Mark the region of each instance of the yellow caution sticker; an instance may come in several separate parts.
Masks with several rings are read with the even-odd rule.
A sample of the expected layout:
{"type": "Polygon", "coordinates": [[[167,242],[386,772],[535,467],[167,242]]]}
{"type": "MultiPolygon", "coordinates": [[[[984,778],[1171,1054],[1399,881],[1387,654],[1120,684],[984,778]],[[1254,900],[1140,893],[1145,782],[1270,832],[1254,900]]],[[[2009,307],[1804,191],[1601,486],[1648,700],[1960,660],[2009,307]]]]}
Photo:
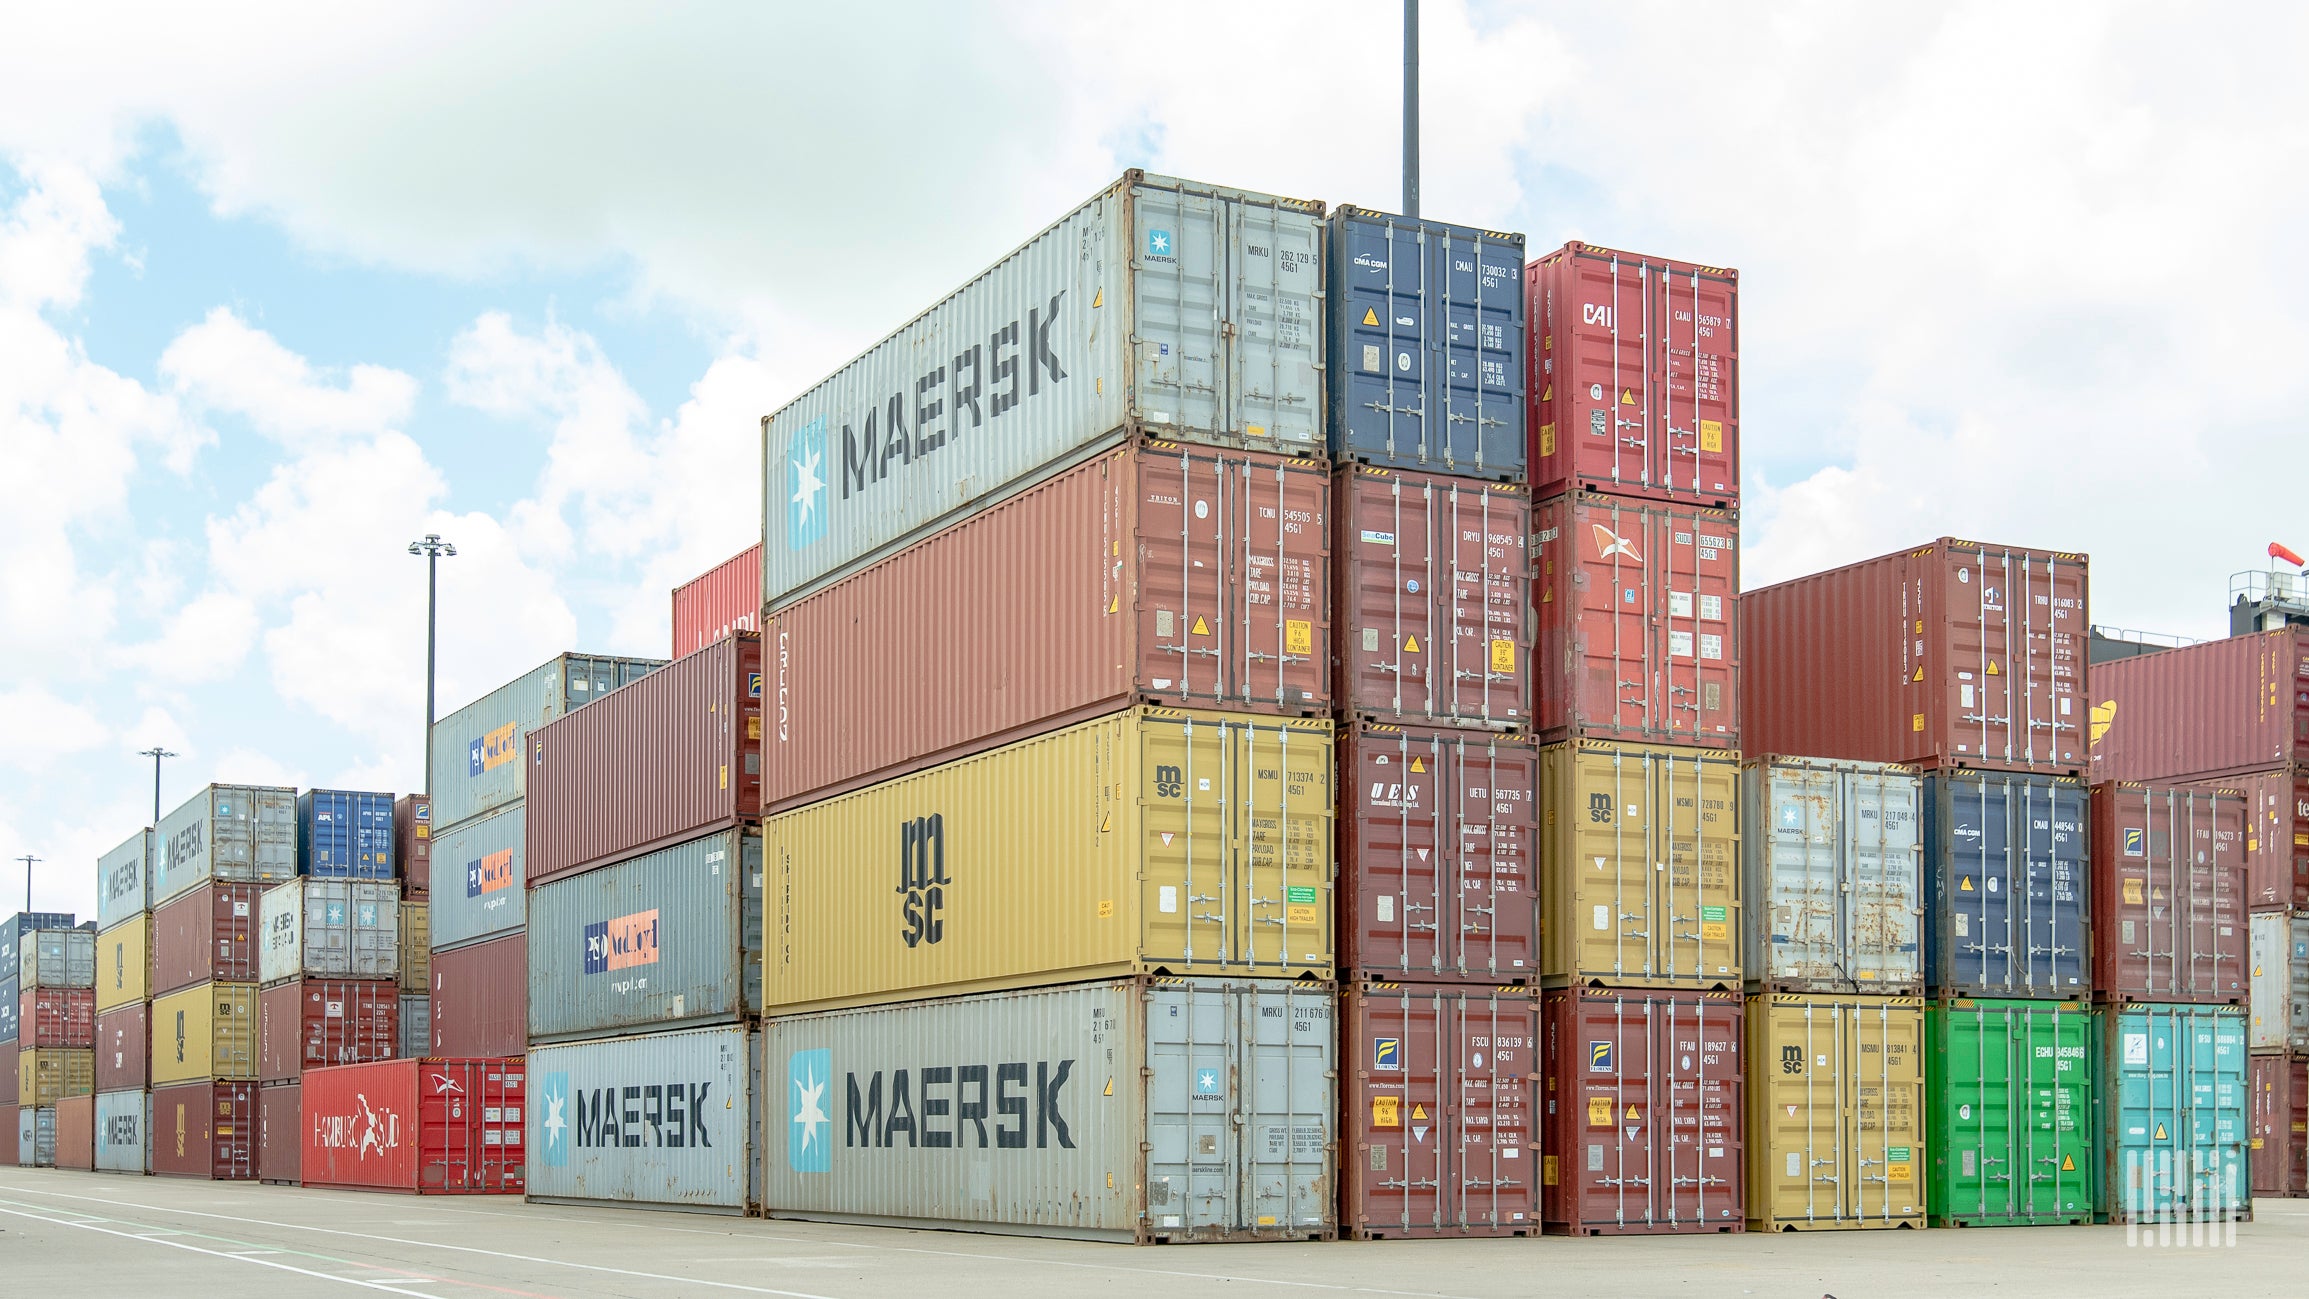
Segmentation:
{"type": "Polygon", "coordinates": [[[1542,1181],[1543,1185],[1552,1186],[1557,1184],[1558,1178],[1557,1161],[1558,1157],[1553,1155],[1543,1155],[1542,1159],[1543,1169],[1542,1181]]]}
{"type": "Polygon", "coordinates": [[[1914,627],[1915,633],[1921,635],[1923,631],[1923,624],[1921,619],[1916,619],[1914,627]]]}
{"type": "Polygon", "coordinates": [[[1923,669],[1920,664],[1916,669],[1912,677],[1912,682],[1917,683],[1922,683],[1924,679],[1923,669]]]}
{"type": "MultiPolygon", "coordinates": [[[[1552,401],[1552,384],[1550,383],[1544,387],[1543,392],[1539,400],[1543,402],[1552,401]]],[[[2309,676],[2309,673],[2304,674],[2309,676]]]]}
{"type": "Polygon", "coordinates": [[[2124,902],[2129,905],[2144,905],[2143,882],[2138,878],[2129,878],[2122,881],[2124,902]]]}
{"type": "Polygon", "coordinates": [[[1550,423],[1541,425],[1540,432],[1540,454],[1543,458],[1553,456],[1556,452],[1556,433],[1554,424],[1550,423]]]}
{"type": "Polygon", "coordinates": [[[1307,620],[1286,619],[1285,624],[1285,653],[1304,655],[1311,653],[1311,622],[1307,620]]]}
{"type": "Polygon", "coordinates": [[[1189,632],[1195,635],[1210,635],[1206,619],[1198,614],[1189,632]]]}
{"type": "Polygon", "coordinates": [[[2069,1155],[2064,1155],[2061,1163],[2060,1170],[2064,1172],[2076,1171],[2073,1156],[2069,1155]]]}
{"type": "Polygon", "coordinates": [[[1620,404],[1625,405],[1632,406],[1636,404],[1632,394],[1632,389],[1623,389],[1623,393],[1620,404]]]}
{"type": "Polygon", "coordinates": [[[1420,652],[1418,643],[1415,635],[1407,635],[1404,647],[1404,653],[1416,653],[1420,652]]]}
{"type": "Polygon", "coordinates": [[[1703,420],[1699,424],[1699,438],[1700,448],[1703,452],[1720,453],[1723,449],[1723,426],[1721,421],[1703,420]]]}
{"type": "Polygon", "coordinates": [[[1410,771],[1415,774],[1424,773],[1426,769],[1422,758],[1416,755],[1414,755],[1411,761],[1410,771]]]}
{"type": "Polygon", "coordinates": [[[1985,670],[1985,675],[2000,675],[2000,670],[1996,662],[1992,659],[1988,661],[1985,670]]]}
{"type": "Polygon", "coordinates": [[[1588,1125],[1592,1127],[1613,1127],[1612,1104],[1610,1097],[1594,1097],[1588,1101],[1588,1125]]]}
{"type": "Polygon", "coordinates": [[[1247,424],[1245,428],[1245,435],[1252,437],[1262,437],[1268,432],[1263,425],[1247,424]]]}
{"type": "Polygon", "coordinates": [[[720,789],[726,791],[728,788],[729,772],[727,763],[720,765],[719,774],[720,789]]]}
{"type": "Polygon", "coordinates": [[[1376,326],[1381,323],[1373,308],[1367,308],[1366,313],[1360,324],[1367,326],[1376,326]]]}
{"type": "Polygon", "coordinates": [[[1974,886],[1969,875],[1961,877],[1959,888],[1959,892],[1968,892],[1975,891],[1974,886]]]}
{"type": "Polygon", "coordinates": [[[1429,1117],[1424,1109],[1423,1105],[1415,1103],[1412,1114],[1413,1121],[1420,1121],[1425,1120],[1429,1117]]]}
{"type": "Polygon", "coordinates": [[[1925,729],[1925,715],[1919,712],[1912,715],[1912,731],[1920,733],[1925,729]]]}
{"type": "Polygon", "coordinates": [[[2157,1125],[2152,1138],[2159,1141],[2168,1139],[2168,1134],[2165,1125],[2160,1121],[2157,1125]]]}
{"type": "Polygon", "coordinates": [[[1287,908],[1286,923],[1290,925],[1314,926],[1317,922],[1317,912],[1315,906],[1300,904],[1289,904],[1287,908]]]}
{"type": "Polygon", "coordinates": [[[1553,591],[1550,587],[1542,596],[1541,603],[1549,603],[1553,602],[1553,591]]]}
{"type": "Polygon", "coordinates": [[[1110,603],[1107,614],[1115,614],[1119,612],[1119,595],[1110,598],[1110,603]]]}
{"type": "Polygon", "coordinates": [[[1493,638],[1490,643],[1490,663],[1492,671],[1501,673],[1512,672],[1515,666],[1515,647],[1511,640],[1503,638],[1493,638]]]}
{"type": "Polygon", "coordinates": [[[1098,904],[1097,911],[1098,919],[1111,919],[1114,914],[1114,901],[1110,899],[1101,899],[1098,904]]]}
{"type": "Polygon", "coordinates": [[[1112,1097],[1114,1093],[1113,1090],[1114,1085],[1111,1075],[1106,1081],[1104,1093],[1105,1097],[1112,1097]]]}
{"type": "Polygon", "coordinates": [[[1640,1121],[1639,1115],[1636,1107],[1632,1103],[1627,1106],[1625,1117],[1626,1121],[1630,1123],[1635,1123],[1640,1121]]]}
{"type": "Polygon", "coordinates": [[[1271,1215],[1259,1215],[1257,1219],[1257,1225],[1261,1227],[1271,1227],[1275,1225],[1276,1221],[1275,1217],[1271,1215]]]}
{"type": "Polygon", "coordinates": [[[1092,309],[1096,309],[1102,307],[1103,303],[1103,289],[1102,287],[1094,291],[1094,299],[1091,305],[1092,309]]]}
{"type": "Polygon", "coordinates": [[[1911,1180],[1911,1164],[1904,1162],[1887,1164],[1887,1179],[1890,1181],[1907,1182],[1911,1180]]]}
{"type": "Polygon", "coordinates": [[[1379,1096],[1372,1099],[1372,1126],[1383,1128],[1400,1127],[1399,1098],[1390,1096],[1379,1096]]]}
{"type": "Polygon", "coordinates": [[[1718,942],[1725,941],[1728,937],[1728,927],[1726,923],[1720,922],[1703,922],[1701,926],[1701,935],[1704,942],[1718,942]]]}

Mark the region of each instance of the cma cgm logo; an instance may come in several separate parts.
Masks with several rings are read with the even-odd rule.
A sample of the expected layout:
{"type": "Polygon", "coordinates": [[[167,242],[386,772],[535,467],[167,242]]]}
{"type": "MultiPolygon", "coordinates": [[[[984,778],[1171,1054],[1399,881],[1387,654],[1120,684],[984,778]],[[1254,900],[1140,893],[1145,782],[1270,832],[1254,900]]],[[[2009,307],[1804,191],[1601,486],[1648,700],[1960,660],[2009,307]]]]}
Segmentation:
{"type": "Polygon", "coordinates": [[[469,898],[475,898],[510,887],[513,883],[512,850],[507,849],[487,854],[468,863],[466,887],[469,898]]]}
{"type": "MultiPolygon", "coordinates": [[[[976,1149],[1075,1148],[1063,1106],[1074,1060],[947,1064],[845,1075],[840,1090],[844,1149],[976,1149]]],[[[789,1058],[787,1157],[790,1169],[805,1174],[830,1170],[835,1088],[829,1049],[794,1052],[789,1058]]]]}
{"type": "Polygon", "coordinates": [[[469,777],[476,777],[514,760],[519,750],[517,723],[507,723],[471,741],[469,748],[469,777]]]}
{"type": "Polygon", "coordinates": [[[900,935],[909,948],[943,941],[946,890],[950,882],[946,870],[943,814],[930,815],[901,823],[901,857],[900,876],[896,891],[902,899],[903,924],[900,935]]]}
{"type": "Polygon", "coordinates": [[[583,973],[589,975],[658,963],[659,957],[659,911],[652,909],[585,925],[583,939],[583,973]]]}

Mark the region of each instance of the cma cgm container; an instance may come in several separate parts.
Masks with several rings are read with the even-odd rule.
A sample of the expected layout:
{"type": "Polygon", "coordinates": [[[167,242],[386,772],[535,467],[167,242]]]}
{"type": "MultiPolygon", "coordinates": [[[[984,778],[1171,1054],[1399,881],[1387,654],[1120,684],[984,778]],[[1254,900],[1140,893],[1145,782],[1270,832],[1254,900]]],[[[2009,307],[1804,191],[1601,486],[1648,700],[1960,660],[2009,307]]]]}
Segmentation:
{"type": "Polygon", "coordinates": [[[2245,1004],[2249,991],[2249,935],[2244,861],[2246,801],[2236,792],[2104,782],[2091,790],[2093,990],[2099,1000],[2245,1004]]]}
{"type": "Polygon", "coordinates": [[[432,858],[439,885],[430,892],[427,915],[431,944],[436,951],[454,948],[519,930],[526,924],[526,809],[520,802],[445,830],[435,842],[432,858]]]}
{"type": "Polygon", "coordinates": [[[1362,976],[1392,980],[1523,984],[1536,980],[1539,968],[1537,749],[1527,741],[1487,733],[1353,723],[1339,731],[1339,966],[1362,976]]]}
{"type": "Polygon", "coordinates": [[[266,987],[259,994],[258,1080],[268,1083],[293,1081],[307,1069],[396,1058],[400,1045],[398,988],[392,981],[297,979],[266,987]]]}
{"type": "Polygon", "coordinates": [[[545,724],[531,736],[527,760],[532,768],[525,806],[525,846],[529,886],[695,838],[707,831],[759,816],[761,807],[763,686],[760,637],[741,633],[664,668],[589,708],[545,724]]]}
{"type": "Polygon", "coordinates": [[[303,977],[396,980],[398,972],[399,941],[398,888],[394,883],[300,878],[267,891],[260,901],[259,978],[266,984],[303,977]]]}
{"type": "Polygon", "coordinates": [[[148,1084],[152,1042],[150,1027],[150,1003],[140,1000],[98,1014],[96,1021],[96,1040],[94,1048],[95,1085],[98,1092],[146,1088],[148,1084]]]}
{"type": "Polygon", "coordinates": [[[173,1086],[156,1087],[151,1093],[152,1171],[158,1175],[222,1181],[255,1179],[259,1119],[258,1086],[253,1082],[217,1082],[204,1080],[173,1086]]]}
{"type": "Polygon", "coordinates": [[[51,1107],[63,1097],[91,1093],[95,1090],[93,1051],[87,1048],[41,1048],[19,1044],[17,1055],[17,1102],[24,1107],[51,1107]]]}
{"type": "Polygon", "coordinates": [[[1325,451],[1322,205],[1154,176],[1134,170],[764,421],[764,597],[774,609],[1100,447],[1141,433],[1170,440],[1312,456],[1325,451]]]}
{"type": "Polygon", "coordinates": [[[772,1008],[826,1007],[1144,972],[1329,978],[1333,970],[1332,725],[1328,720],[1269,718],[1139,707],[773,817],[764,824],[765,999],[772,1008]]]}
{"type": "Polygon", "coordinates": [[[303,1089],[300,1082],[293,1081],[261,1088],[258,1095],[258,1128],[257,1179],[268,1184],[302,1185],[302,1159],[305,1136],[302,1106],[303,1089]]]}
{"type": "Polygon", "coordinates": [[[400,922],[397,937],[397,979],[404,993],[420,993],[429,990],[431,944],[428,905],[421,903],[404,902],[399,907],[400,922]]]}
{"type": "Polygon", "coordinates": [[[151,1080],[156,1090],[162,1085],[203,1079],[252,1080],[258,1075],[258,991],[255,984],[207,983],[162,996],[152,1003],[151,1022],[152,1041],[151,1080]]]}
{"type": "Polygon", "coordinates": [[[152,1172],[150,1141],[151,1098],[149,1092],[139,1089],[98,1092],[95,1097],[95,1139],[94,1162],[96,1171],[141,1175],[152,1172]]]}
{"type": "Polygon", "coordinates": [[[1937,994],[2070,999],[2088,997],[2092,990],[2087,789],[2075,779],[2010,773],[1957,771],[1927,775],[1924,782],[1926,984],[1937,994]]]}
{"type": "Polygon", "coordinates": [[[1523,478],[1526,460],[1526,308],[1522,274],[1525,237],[1342,206],[1328,218],[1330,452],[1339,461],[1371,462],[1403,469],[1513,481],[1523,478]]]}
{"type": "Polygon", "coordinates": [[[325,790],[308,790],[299,796],[297,807],[298,874],[312,878],[344,880],[394,880],[398,873],[395,846],[394,799],[390,793],[325,790]]]}
{"type": "Polygon", "coordinates": [[[662,660],[593,656],[567,653],[550,660],[441,720],[434,727],[429,789],[431,829],[447,830],[484,813],[519,802],[524,796],[530,734],[540,727],[642,677],[663,664],[662,660]]]}
{"type": "Polygon", "coordinates": [[[2290,627],[2150,653],[2097,666],[2092,672],[2093,726],[2091,761],[2094,780],[2145,781],[2195,780],[2239,775],[2309,763],[2309,628],[2290,627]]]}
{"type": "MultiPolygon", "coordinates": [[[[758,1040],[746,1025],[720,1027],[539,1046],[529,1053],[528,1193],[533,1200],[602,1202],[736,1213],[760,1206],[758,1133],[773,1122],[757,1113],[758,1040]]],[[[929,1124],[938,1112],[925,1091],[922,1119],[929,1124]]],[[[958,1115],[966,1103],[958,1093],[950,1096],[958,1115]]],[[[910,1043],[916,1051],[932,1049],[932,1043],[910,1043]]]]}
{"type": "Polygon", "coordinates": [[[2309,1051],[2309,912],[2255,912],[2250,918],[2250,1039],[2253,1050],[2278,1051],[2288,1050],[2309,1051]]]}
{"type": "Polygon", "coordinates": [[[1914,770],[1905,766],[1776,756],[1748,762],[1742,771],[1743,884],[1748,986],[1760,990],[1893,995],[1923,991],[1922,787],[1914,770]]]}
{"type": "Polygon", "coordinates": [[[1250,980],[1140,978],[776,1018],[765,1023],[764,1090],[783,1098],[764,1115],[764,1200],[769,1216],[1153,1243],[1325,1239],[1335,1231],[1337,1081],[1331,984],[1250,980]]]}
{"type": "Polygon", "coordinates": [[[2106,1011],[2102,1028],[2103,1212],[2115,1222],[2184,1224],[2242,1220],[2250,1217],[2249,1086],[2244,1012],[2233,1007],[2138,1004],[2106,1011]]]}
{"type": "Polygon", "coordinates": [[[422,902],[430,888],[431,807],[429,798],[422,795],[403,795],[394,803],[395,862],[403,882],[405,899],[422,902]]]}
{"type": "Polygon", "coordinates": [[[151,950],[152,920],[151,915],[140,913],[128,920],[104,930],[97,935],[95,1004],[99,1013],[148,999],[151,993],[151,950]]]}
{"type": "Polygon", "coordinates": [[[1540,1170],[1538,1004],[1528,988],[1445,987],[1369,982],[1343,990],[1340,1038],[1341,1128],[1339,1144],[1342,1234],[1359,1239],[1536,1235],[1539,1231],[1538,1183],[1540,1170]]]}
{"type": "Polygon", "coordinates": [[[680,659],[733,633],[757,630],[762,603],[762,547],[758,542],[671,591],[672,658],[680,659]]]}
{"type": "Polygon", "coordinates": [[[1660,505],[1584,493],[1544,501],[1534,508],[1533,549],[1538,731],[1546,738],[1613,739],[1739,749],[1741,742],[1742,605],[1739,593],[1737,520],[1729,511],[1660,505]]]}
{"type": "Polygon", "coordinates": [[[1522,487],[1358,466],[1338,475],[1333,564],[1334,694],[1341,714],[1385,722],[1521,729],[1531,724],[1531,657],[1524,649],[1529,615],[1531,507],[1522,487]]]}
{"type": "Polygon", "coordinates": [[[1957,998],[1931,1003],[1926,1012],[1931,1064],[1928,1071],[1931,1219],[1939,1226],[2085,1224],[2095,1219],[2097,1179],[2096,1014],[2075,1003],[1957,998]]]}
{"type": "Polygon", "coordinates": [[[1542,1208],[1545,1222],[1579,1236],[1744,1230],[1742,1006],[1737,993],[1574,988],[1544,993],[1541,1028],[1544,1093],[1542,1208]]]}
{"type": "Polygon", "coordinates": [[[293,789],[275,787],[210,785],[163,818],[157,829],[151,891],[154,909],[209,881],[268,884],[293,878],[297,873],[296,795],[293,789]]]}
{"type": "Polygon", "coordinates": [[[253,883],[212,883],[198,886],[158,909],[154,916],[152,993],[156,996],[204,982],[258,982],[260,975],[259,932],[264,885],[253,883]]]}
{"type": "Polygon", "coordinates": [[[517,933],[450,951],[435,952],[430,1017],[433,1056],[508,1057],[519,1055],[526,1045],[527,966],[525,933],[517,933]]]}
{"type": "Polygon", "coordinates": [[[1924,1016],[1920,999],[1909,997],[1780,992],[1751,997],[1746,1004],[1748,1050],[1753,1072],[1748,1098],[1748,1223],[1755,1230],[1919,1228],[1925,1225],[1925,1087],[1924,1016]]]}
{"type": "Polygon", "coordinates": [[[96,933],[86,929],[38,930],[22,936],[19,948],[18,985],[21,992],[40,988],[73,989],[94,989],[96,933]]]}
{"type": "Polygon", "coordinates": [[[2277,770],[2226,778],[2211,783],[2212,788],[2241,790],[2247,799],[2248,820],[2245,850],[2248,906],[2255,910],[2309,907],[2309,769],[2289,766],[2277,770]]]}
{"type": "Polygon", "coordinates": [[[95,1099],[93,1093],[60,1098],[55,1108],[55,1168],[94,1171],[94,1113],[95,1099]]]}
{"type": "Polygon", "coordinates": [[[1541,497],[1579,489],[1732,509],[1739,497],[1738,272],[1612,250],[1574,242],[1529,264],[1525,273],[1532,332],[1530,482],[1541,497]]]}
{"type": "Polygon", "coordinates": [[[154,832],[149,827],[138,831],[122,844],[98,859],[98,923],[101,928],[109,929],[150,910],[154,832]]]}
{"type": "Polygon", "coordinates": [[[2309,1197],[2309,1057],[2300,1054],[2254,1055],[2249,1057],[2251,1189],[2255,1197],[2309,1197]]]}
{"type": "Polygon", "coordinates": [[[1941,539],[1923,546],[1745,593],[1741,601],[1749,662],[1743,718],[1748,749],[1946,767],[2082,775],[2087,757],[2087,559],[2082,555],[1941,539]]]}
{"type": "Polygon", "coordinates": [[[1672,986],[1737,990],[1742,986],[1740,892],[1739,760],[1720,751],[1588,741],[1542,747],[1539,803],[1545,810],[1540,842],[1541,972],[1550,982],[1620,986],[1672,986]]]}
{"type": "Polygon", "coordinates": [[[305,1184],[428,1194],[521,1194],[527,1184],[528,1162],[523,1128],[530,1118],[528,1071],[521,1055],[502,1058],[424,1058],[315,1069],[304,1074],[302,1174],[305,1184]]]}
{"type": "Polygon", "coordinates": [[[1320,716],[1330,708],[1330,480],[1323,468],[1276,456],[1151,443],[1110,451],[981,510],[889,558],[770,614],[765,630],[765,808],[775,812],[1141,702],[1320,716]],[[886,668],[889,647],[921,643],[926,628],[968,626],[969,635],[942,636],[900,673],[886,668]]]}
{"type": "Polygon", "coordinates": [[[19,1041],[20,1048],[28,1050],[48,1047],[82,1049],[93,1047],[95,1031],[95,993],[91,988],[28,988],[19,997],[19,1041]]]}

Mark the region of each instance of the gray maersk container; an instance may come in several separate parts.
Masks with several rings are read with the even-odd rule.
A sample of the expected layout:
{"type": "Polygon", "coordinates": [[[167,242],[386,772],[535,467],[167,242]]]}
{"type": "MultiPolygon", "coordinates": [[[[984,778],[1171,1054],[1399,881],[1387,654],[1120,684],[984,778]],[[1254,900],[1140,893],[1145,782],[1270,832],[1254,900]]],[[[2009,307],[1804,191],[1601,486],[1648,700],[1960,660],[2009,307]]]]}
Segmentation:
{"type": "Polygon", "coordinates": [[[151,867],[154,832],[148,827],[138,831],[124,843],[100,857],[98,864],[98,922],[100,929],[108,929],[151,909],[152,883],[151,867]]]}
{"type": "Polygon", "coordinates": [[[528,1053],[527,1192],[531,1200],[603,1202],[739,1213],[759,1203],[755,1185],[759,1136],[756,1039],[749,1027],[731,1026],[538,1046],[528,1053]]]}
{"type": "Polygon", "coordinates": [[[764,1092],[783,1096],[764,1120],[764,1206],[768,1216],[1149,1242],[1327,1238],[1334,1233],[1336,1154],[1335,988],[1329,984],[1163,978],[1102,982],[771,1019],[765,1026],[764,1092]]]}
{"type": "Polygon", "coordinates": [[[664,660],[593,656],[565,652],[435,723],[430,789],[432,834],[437,841],[444,830],[493,810],[518,803],[525,795],[527,736],[541,726],[665,664],[664,660]]]}
{"type": "Polygon", "coordinates": [[[743,1014],[760,1014],[762,1002],[762,889],[760,830],[732,829],[542,885],[530,896],[528,925],[529,1031],[532,1042],[638,1032],[733,1020],[743,1014]]]}
{"type": "Polygon", "coordinates": [[[1323,205],[1131,172],[765,420],[764,592],[767,602],[781,605],[959,517],[1132,434],[1317,457],[1324,455],[1323,205]]]}
{"type": "Polygon", "coordinates": [[[151,898],[154,908],[209,880],[272,883],[296,877],[296,797],[293,788],[210,785],[163,818],[156,832],[151,898]]]}
{"type": "Polygon", "coordinates": [[[2309,911],[2272,911],[2252,914],[2249,919],[2251,966],[2249,989],[2250,1017],[2248,1047],[2255,1052],[2291,1050],[2309,1052],[2309,911]]]}
{"type": "Polygon", "coordinates": [[[448,831],[434,831],[431,852],[432,881],[428,897],[430,942],[434,950],[448,950],[523,929],[526,915],[525,810],[519,801],[483,817],[467,821],[448,831]]]}
{"type": "Polygon", "coordinates": [[[150,1172],[150,1094],[142,1089],[98,1093],[94,1100],[94,1168],[99,1171],[142,1175],[150,1172]]]}
{"type": "Polygon", "coordinates": [[[399,883],[329,879],[297,879],[266,891],[259,902],[259,978],[263,985],[301,977],[358,980],[387,980],[398,978],[399,883]]]}
{"type": "Polygon", "coordinates": [[[54,1167],[56,1143],[55,1120],[56,1112],[53,1107],[36,1108],[25,1104],[18,1110],[18,1167],[54,1167]]]}
{"type": "Polygon", "coordinates": [[[22,937],[19,948],[18,990],[37,988],[95,988],[95,932],[83,929],[61,930],[40,930],[22,937]]]}
{"type": "Polygon", "coordinates": [[[1922,992],[1923,864],[1921,782],[1913,767],[1826,759],[1782,757],[1753,760],[1742,769],[1743,908],[1747,930],[1746,978],[1750,987],[1780,991],[1897,994],[1922,992]]]}

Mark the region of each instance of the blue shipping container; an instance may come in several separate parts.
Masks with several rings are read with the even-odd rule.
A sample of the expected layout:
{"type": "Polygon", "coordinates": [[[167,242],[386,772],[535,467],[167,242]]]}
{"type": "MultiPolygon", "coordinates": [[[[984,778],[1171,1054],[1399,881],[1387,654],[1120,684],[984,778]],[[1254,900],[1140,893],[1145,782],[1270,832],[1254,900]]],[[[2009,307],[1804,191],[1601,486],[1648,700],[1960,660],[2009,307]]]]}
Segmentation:
{"type": "Polygon", "coordinates": [[[1527,332],[1523,237],[1345,207],[1329,216],[1330,446],[1333,457],[1423,471],[1502,480],[1522,480],[1525,468],[1527,332]]]}
{"type": "Polygon", "coordinates": [[[397,877],[394,824],[394,794],[329,790],[308,790],[299,797],[297,815],[298,874],[325,879],[389,880],[397,877]]]}
{"type": "Polygon", "coordinates": [[[2105,1012],[2102,1111],[2107,1125],[2102,1203],[2111,1221],[2190,1223],[2242,1220],[2250,1216],[2249,1093],[2246,1011],[2242,1007],[2138,1004],[2105,1012]]]}
{"type": "Polygon", "coordinates": [[[1934,995],[2024,998],[2076,998],[2090,994],[2087,867],[2089,861],[2087,788],[2074,779],[2031,774],[1966,771],[1928,774],[1924,781],[1927,987],[1934,995]]]}
{"type": "Polygon", "coordinates": [[[20,941],[24,934],[46,929],[71,929],[75,923],[73,913],[23,912],[0,922],[0,971],[13,979],[20,961],[20,941]]]}

